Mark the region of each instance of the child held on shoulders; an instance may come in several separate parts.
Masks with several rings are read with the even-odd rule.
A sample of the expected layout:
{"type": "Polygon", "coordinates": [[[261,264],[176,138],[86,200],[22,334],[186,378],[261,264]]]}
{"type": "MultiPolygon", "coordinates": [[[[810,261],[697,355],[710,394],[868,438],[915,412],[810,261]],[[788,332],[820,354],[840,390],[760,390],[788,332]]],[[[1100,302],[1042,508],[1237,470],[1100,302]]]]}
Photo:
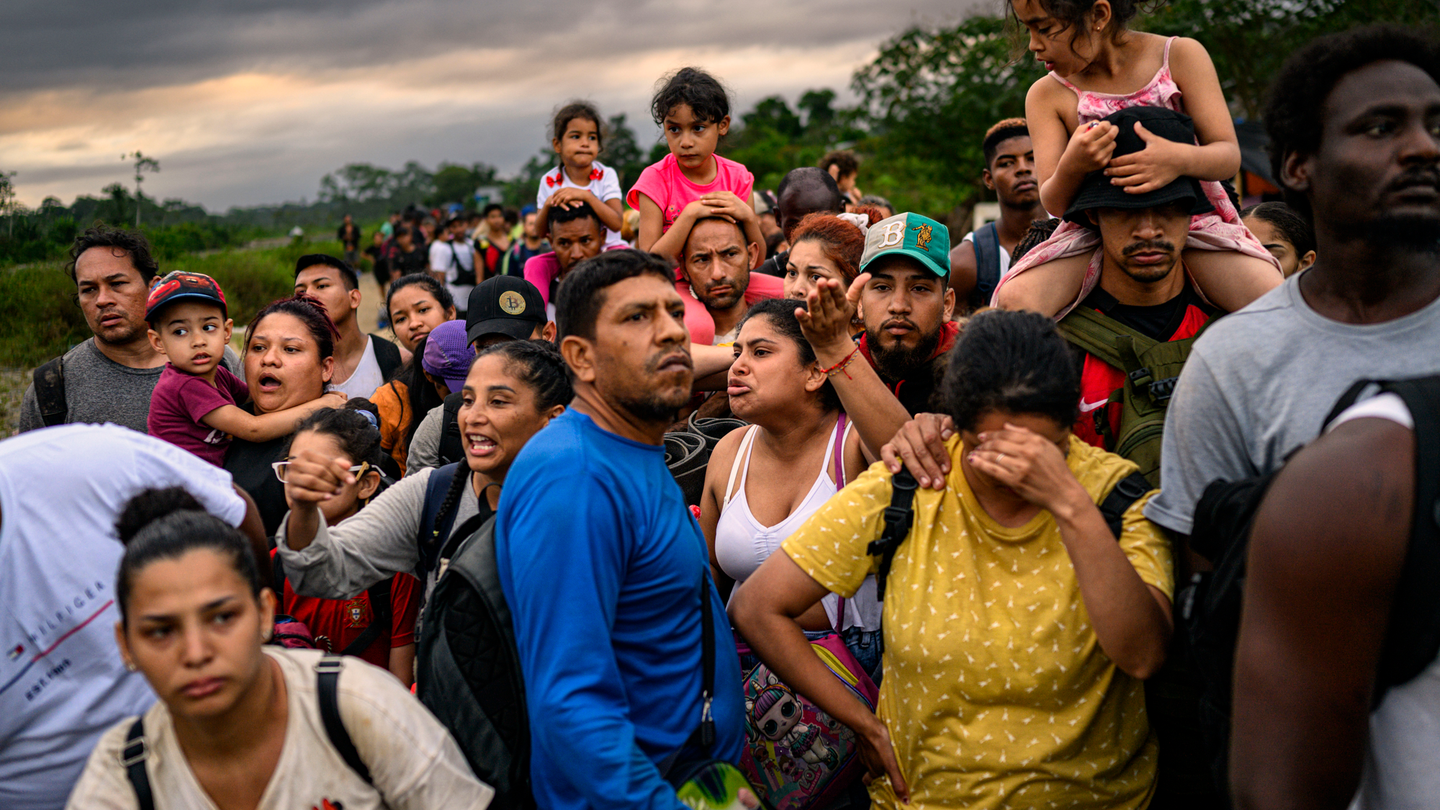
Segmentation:
{"type": "Polygon", "coordinates": [[[622,192],[616,172],[596,159],[603,149],[603,126],[598,110],[590,102],[572,101],[556,111],[552,124],[552,148],[560,158],[560,165],[540,179],[537,199],[538,217],[536,229],[541,235],[548,232],[549,212],[556,207],[573,207],[588,203],[607,231],[605,247],[623,246],[622,192]]]}
{"type": "MultiPolygon", "coordinates": [[[[1087,175],[1101,171],[1129,193],[1148,193],[1186,175],[1200,181],[1214,212],[1193,216],[1183,260],[1199,292],[1224,311],[1238,310],[1283,281],[1275,260],[1243,225],[1219,181],[1235,176],[1240,166],[1240,153],[1233,124],[1212,60],[1197,40],[1130,31],[1126,24],[1137,14],[1137,0],[1086,0],[1062,4],[1054,0],[1011,0],[1012,15],[1029,32],[1028,48],[1049,72],[1027,92],[1026,109],[1043,206],[1054,215],[1066,212],[1087,175]],[[1111,159],[1118,128],[1102,119],[1118,110],[1155,105],[1191,116],[1199,143],[1188,145],[1168,141],[1136,127],[1148,146],[1139,153],[1111,159]]],[[[1001,308],[1030,310],[1061,317],[1093,289],[1099,277],[1098,234],[1069,221],[1009,271],[998,285],[993,302],[1001,308]]]]}
{"type": "Polygon", "coordinates": [[[714,154],[721,138],[728,132],[730,123],[728,94],[718,80],[702,70],[687,66],[664,80],[652,100],[651,111],[655,122],[662,127],[671,154],[644,170],[627,197],[627,203],[641,214],[636,248],[677,261],[693,225],[700,219],[719,216],[732,219],[743,226],[746,242],[764,246],[765,240],[751,202],[754,177],[743,165],[714,154]]]}
{"type": "Polygon", "coordinates": [[[234,328],[222,290],[211,277],[201,274],[176,271],[168,274],[154,284],[147,301],[146,315],[150,343],[169,360],[153,391],[146,432],[178,446],[217,466],[222,466],[228,446],[235,435],[252,443],[287,436],[303,418],[320,408],[344,404],[344,394],[332,393],[306,404],[270,414],[252,415],[236,405],[249,400],[248,386],[220,363],[234,328]]]}

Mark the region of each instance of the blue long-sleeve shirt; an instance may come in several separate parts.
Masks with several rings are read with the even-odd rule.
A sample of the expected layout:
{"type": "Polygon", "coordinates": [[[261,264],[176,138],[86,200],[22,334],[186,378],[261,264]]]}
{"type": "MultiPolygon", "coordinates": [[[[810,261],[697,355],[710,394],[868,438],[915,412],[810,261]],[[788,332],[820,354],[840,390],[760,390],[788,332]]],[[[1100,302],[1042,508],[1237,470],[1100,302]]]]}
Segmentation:
{"type": "MultiPolygon", "coordinates": [[[[666,467],[662,447],[637,443],[604,430],[585,415],[570,409],[530,440],[508,472],[496,523],[496,553],[501,583],[512,614],[526,688],[532,743],[532,786],[541,809],[682,808],[656,766],[689,738],[701,719],[701,624],[699,582],[709,563],[704,538],[666,467]]],[[[712,756],[734,762],[740,755],[745,735],[739,665],[723,606],[712,585],[705,592],[716,630],[714,715],[717,734],[712,756]]]]}

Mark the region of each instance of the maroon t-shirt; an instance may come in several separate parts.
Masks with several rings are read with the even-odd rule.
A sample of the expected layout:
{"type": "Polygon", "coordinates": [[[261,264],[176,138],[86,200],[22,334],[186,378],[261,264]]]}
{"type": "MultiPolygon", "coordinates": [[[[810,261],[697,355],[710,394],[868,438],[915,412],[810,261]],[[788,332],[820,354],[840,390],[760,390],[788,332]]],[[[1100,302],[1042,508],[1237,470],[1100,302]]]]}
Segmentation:
{"type": "Polygon", "coordinates": [[[217,368],[214,387],[201,378],[181,371],[168,362],[153,390],[147,424],[148,433],[178,446],[217,466],[223,466],[226,450],[232,439],[230,435],[204,425],[200,419],[223,405],[236,405],[250,398],[246,384],[222,365],[217,368]]]}

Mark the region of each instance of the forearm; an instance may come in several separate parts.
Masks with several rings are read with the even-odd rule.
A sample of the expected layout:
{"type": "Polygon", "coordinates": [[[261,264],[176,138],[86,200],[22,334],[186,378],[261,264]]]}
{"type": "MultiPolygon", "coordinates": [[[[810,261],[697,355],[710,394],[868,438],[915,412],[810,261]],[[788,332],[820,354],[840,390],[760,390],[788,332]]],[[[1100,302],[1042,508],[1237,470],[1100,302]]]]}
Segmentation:
{"type": "Polygon", "coordinates": [[[317,506],[311,503],[297,501],[282,523],[277,533],[277,541],[283,537],[283,544],[296,551],[305,550],[313,541],[320,528],[321,516],[317,506]]]}
{"type": "Polygon", "coordinates": [[[1219,141],[1203,145],[1191,145],[1177,144],[1177,148],[1184,157],[1184,162],[1179,175],[1206,181],[1220,181],[1234,178],[1241,166],[1241,155],[1237,143],[1229,141],[1219,141]]]}
{"type": "Polygon", "coordinates": [[[1047,212],[1053,212],[1058,215],[1064,213],[1073,202],[1085,175],[1068,171],[1063,159],[1055,173],[1041,184],[1040,195],[1041,203],[1047,212]]]}
{"type": "Polygon", "coordinates": [[[295,512],[288,514],[277,531],[276,542],[293,587],[298,594],[326,598],[348,598],[393,575],[414,570],[419,558],[416,539],[428,476],[418,479],[406,478],[374,500],[364,509],[333,527],[328,526],[319,512],[315,509],[315,527],[310,541],[299,551],[289,542],[295,512]]]}
{"type": "Polygon", "coordinates": [[[1163,664],[1171,630],[1170,621],[1151,588],[1141,579],[1088,494],[1077,482],[1065,505],[1052,510],[1074,569],[1086,610],[1090,616],[1102,650],[1124,672],[1140,679],[1150,677],[1163,664]]]}
{"type": "Polygon", "coordinates": [[[878,458],[882,447],[895,436],[911,416],[864,357],[858,353],[858,345],[850,340],[848,348],[842,343],[815,348],[817,359],[822,368],[831,368],[846,361],[848,355],[856,353],[847,366],[831,375],[830,380],[841,402],[842,408],[855,426],[867,456],[878,458]]]}
{"type": "Polygon", "coordinates": [[[407,688],[414,684],[414,667],[416,655],[416,645],[412,643],[398,647],[392,647],[389,654],[388,667],[389,671],[397,677],[407,688]]]}
{"type": "Polygon", "coordinates": [[[682,212],[669,229],[651,244],[648,251],[675,262],[678,266],[685,242],[696,220],[695,216],[689,212],[687,207],[687,212],[682,212]]]}
{"type": "Polygon", "coordinates": [[[618,206],[619,200],[611,201],[617,204],[613,205],[602,201],[591,192],[586,191],[587,201],[603,225],[610,230],[619,231],[623,224],[622,215],[618,206]]]}
{"type": "Polygon", "coordinates": [[[733,348],[725,346],[714,346],[692,343],[690,348],[693,366],[694,375],[697,380],[713,375],[726,373],[732,364],[735,356],[733,348]]]}
{"type": "Polygon", "coordinates": [[[289,435],[303,419],[326,405],[324,399],[320,398],[305,404],[272,413],[250,414],[237,406],[225,406],[209,413],[201,420],[206,426],[224,431],[239,439],[252,442],[263,442],[289,435]]]}

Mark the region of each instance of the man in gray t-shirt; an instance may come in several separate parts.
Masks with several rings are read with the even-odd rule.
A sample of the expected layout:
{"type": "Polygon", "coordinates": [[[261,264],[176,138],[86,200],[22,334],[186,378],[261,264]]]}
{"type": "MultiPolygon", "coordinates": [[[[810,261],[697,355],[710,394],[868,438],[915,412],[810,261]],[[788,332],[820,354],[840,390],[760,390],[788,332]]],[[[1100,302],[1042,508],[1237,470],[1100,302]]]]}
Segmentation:
{"type": "MultiPolygon", "coordinates": [[[[1414,99],[1428,97],[1436,84],[1416,65],[1381,65],[1391,73],[1360,92],[1350,87],[1360,79],[1336,85],[1346,91],[1315,105],[1316,125],[1296,126],[1297,115],[1267,116],[1273,169],[1290,205],[1314,223],[1318,257],[1316,264],[1241,310],[1219,320],[1197,341],[1180,377],[1164,427],[1160,493],[1145,507],[1145,517],[1179,534],[1190,535],[1195,506],[1206,486],[1217,479],[1233,480],[1274,471],[1292,451],[1318,436],[1324,419],[1344,391],[1357,379],[1418,376],[1440,372],[1440,143],[1433,132],[1433,111],[1419,111],[1414,99]]],[[[1354,72],[1363,75],[1383,68],[1372,65],[1354,72]]]]}
{"type": "MultiPolygon", "coordinates": [[[[61,362],[65,399],[64,423],[114,423],[145,433],[151,395],[167,360],[151,346],[144,315],[149,284],[159,269],[141,233],[99,226],[80,235],[71,250],[72,260],[66,270],[77,283],[77,299],[93,337],[66,352],[61,362]]],[[[34,384],[23,394],[19,425],[20,433],[45,427],[34,384]]],[[[224,364],[243,379],[243,370],[236,354],[226,347],[224,364]]]]}

